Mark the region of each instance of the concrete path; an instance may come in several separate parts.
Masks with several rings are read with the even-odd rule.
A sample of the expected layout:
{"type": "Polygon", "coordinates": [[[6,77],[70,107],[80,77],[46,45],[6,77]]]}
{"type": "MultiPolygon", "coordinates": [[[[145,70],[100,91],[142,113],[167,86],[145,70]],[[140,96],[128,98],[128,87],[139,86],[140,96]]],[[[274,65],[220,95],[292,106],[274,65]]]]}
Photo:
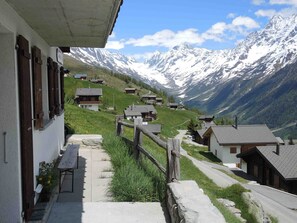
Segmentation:
{"type": "Polygon", "coordinates": [[[62,186],[62,190],[52,208],[48,218],[48,223],[81,223],[104,222],[109,223],[128,222],[134,223],[138,222],[151,223],[165,223],[166,221],[164,213],[160,203],[120,203],[112,202],[112,197],[108,190],[113,174],[109,155],[101,148],[102,137],[97,135],[73,135],[68,139],[68,143],[80,144],[79,155],[79,168],[74,171],[74,193],[62,192],[71,190],[71,176],[65,176],[62,186]]]}
{"type": "MultiPolygon", "coordinates": [[[[216,169],[215,169],[213,165],[209,165],[207,162],[203,162],[198,160],[187,154],[187,152],[183,149],[181,147],[181,154],[191,160],[194,165],[199,169],[209,178],[216,184],[220,187],[222,187],[224,188],[232,185],[238,183],[238,181],[237,181],[220,171],[216,169]]],[[[184,138],[184,136],[186,132],[186,130],[179,130],[179,134],[174,138],[176,138],[180,140],[180,142],[185,141],[185,143],[187,143],[184,138]]],[[[193,146],[195,143],[196,142],[193,142],[193,146]]]]}

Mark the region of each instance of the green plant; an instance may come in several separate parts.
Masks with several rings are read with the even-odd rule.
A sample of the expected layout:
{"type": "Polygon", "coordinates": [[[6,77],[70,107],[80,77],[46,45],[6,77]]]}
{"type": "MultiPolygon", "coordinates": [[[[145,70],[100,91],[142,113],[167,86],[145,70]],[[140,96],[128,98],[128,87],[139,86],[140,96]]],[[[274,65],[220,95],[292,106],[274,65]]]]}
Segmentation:
{"type": "Polygon", "coordinates": [[[55,166],[56,162],[56,160],[54,160],[50,163],[46,163],[45,161],[39,163],[39,175],[36,176],[37,182],[37,183],[42,185],[43,187],[41,194],[50,194],[55,186],[57,185],[57,181],[58,177],[57,170],[55,166]]]}

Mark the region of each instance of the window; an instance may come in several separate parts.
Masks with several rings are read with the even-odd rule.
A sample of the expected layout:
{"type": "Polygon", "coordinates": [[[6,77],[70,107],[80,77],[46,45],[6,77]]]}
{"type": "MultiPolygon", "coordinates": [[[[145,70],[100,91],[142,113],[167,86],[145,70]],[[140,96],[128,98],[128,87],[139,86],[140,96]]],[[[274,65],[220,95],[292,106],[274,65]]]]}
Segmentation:
{"type": "Polygon", "coordinates": [[[230,147],[230,153],[232,154],[237,153],[237,148],[235,147],[230,147]]]}

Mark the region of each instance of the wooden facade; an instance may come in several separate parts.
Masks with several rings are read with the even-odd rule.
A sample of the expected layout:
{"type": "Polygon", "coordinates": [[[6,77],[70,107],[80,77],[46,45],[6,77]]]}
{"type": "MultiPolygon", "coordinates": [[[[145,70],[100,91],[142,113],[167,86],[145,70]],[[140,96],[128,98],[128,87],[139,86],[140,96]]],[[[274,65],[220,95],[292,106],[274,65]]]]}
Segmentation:
{"type": "Polygon", "coordinates": [[[286,191],[290,193],[297,194],[297,178],[295,179],[287,179],[282,176],[279,172],[266,158],[261,155],[255,149],[255,152],[249,153],[249,155],[242,156],[242,158],[247,164],[247,174],[252,176],[256,178],[258,183],[269,186],[274,187],[274,188],[286,191]]]}

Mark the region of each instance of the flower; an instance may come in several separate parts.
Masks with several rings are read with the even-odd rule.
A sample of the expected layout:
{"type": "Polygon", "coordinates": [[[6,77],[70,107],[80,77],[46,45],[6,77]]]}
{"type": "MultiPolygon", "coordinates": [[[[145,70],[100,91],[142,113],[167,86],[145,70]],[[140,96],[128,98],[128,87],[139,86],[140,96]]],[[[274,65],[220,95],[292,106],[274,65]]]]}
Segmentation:
{"type": "Polygon", "coordinates": [[[51,193],[52,189],[57,185],[57,179],[58,177],[57,170],[55,167],[56,160],[52,161],[54,162],[48,163],[47,163],[44,161],[39,164],[39,174],[40,175],[36,176],[37,184],[41,184],[43,186],[42,193],[51,193]]]}

